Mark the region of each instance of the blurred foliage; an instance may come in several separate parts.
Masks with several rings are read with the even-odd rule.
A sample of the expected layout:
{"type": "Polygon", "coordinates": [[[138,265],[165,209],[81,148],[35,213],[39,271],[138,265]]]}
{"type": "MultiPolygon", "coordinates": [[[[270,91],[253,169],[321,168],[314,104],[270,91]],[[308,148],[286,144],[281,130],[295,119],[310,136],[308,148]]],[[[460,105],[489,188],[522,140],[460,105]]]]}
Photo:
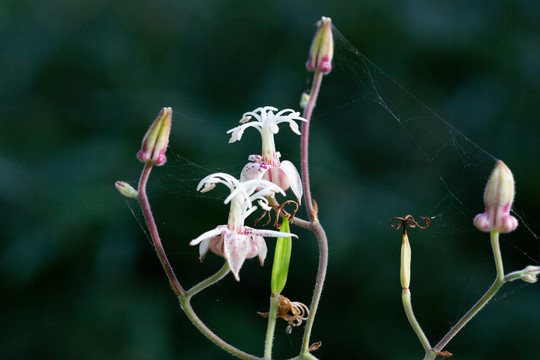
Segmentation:
{"type": "MultiPolygon", "coordinates": [[[[196,331],[181,312],[145,234],[133,216],[140,221],[135,203],[128,206],[114,188],[114,180],[136,182],[141,166],[134,157],[146,128],[164,105],[175,109],[168,165],[153,171],[149,192],[169,255],[181,281],[189,286],[218,269],[222,261],[212,254],[200,265],[197,250],[188,246],[188,240],[226,221],[227,211],[218,193],[198,198],[194,191],[197,180],[215,170],[238,172],[250,153],[259,148],[256,136],[228,146],[226,132],[247,111],[263,105],[297,108],[299,96],[310,84],[304,66],[315,23],[321,16],[329,16],[342,34],[382,69],[493,156],[501,158],[513,169],[517,183],[516,206],[528,225],[503,239],[503,254],[509,272],[540,261],[539,249],[537,164],[540,153],[540,66],[540,2],[523,0],[465,1],[295,1],[185,0],[133,1],[5,0],[0,3],[0,161],[1,207],[4,220],[0,256],[3,285],[1,359],[230,359],[196,331]]],[[[331,242],[329,273],[312,339],[324,342],[316,355],[325,360],[345,353],[356,359],[420,359],[422,350],[401,309],[398,260],[400,236],[388,227],[389,218],[406,214],[434,216],[432,233],[413,231],[410,235],[413,253],[412,295],[417,317],[434,344],[490,285],[494,274],[488,241],[471,227],[472,216],[482,210],[481,191],[492,163],[482,160],[471,183],[459,177],[468,162],[416,167],[434,152],[418,151],[403,129],[386,111],[363,102],[358,65],[345,61],[325,79],[312,129],[311,166],[314,196],[331,242]],[[463,202],[444,202],[449,194],[457,194],[463,202]],[[446,190],[434,170],[448,183],[460,185],[446,190]]],[[[540,332],[539,287],[511,284],[447,346],[457,359],[524,359],[537,357],[536,340],[540,332]]],[[[255,314],[268,308],[270,265],[261,268],[252,260],[243,267],[242,283],[229,277],[194,300],[194,306],[214,331],[244,350],[262,354],[266,323],[255,314]]],[[[310,234],[297,230],[286,293],[291,300],[309,303],[317,261],[317,247],[310,234]]],[[[285,336],[285,324],[278,324],[275,353],[283,358],[295,355],[301,340],[300,328],[285,336]]],[[[298,138],[285,129],[276,141],[284,157],[298,163],[298,138]]],[[[398,98],[405,93],[389,80],[386,92],[398,98]]],[[[403,111],[422,109],[421,102],[413,100],[403,111]]]]}

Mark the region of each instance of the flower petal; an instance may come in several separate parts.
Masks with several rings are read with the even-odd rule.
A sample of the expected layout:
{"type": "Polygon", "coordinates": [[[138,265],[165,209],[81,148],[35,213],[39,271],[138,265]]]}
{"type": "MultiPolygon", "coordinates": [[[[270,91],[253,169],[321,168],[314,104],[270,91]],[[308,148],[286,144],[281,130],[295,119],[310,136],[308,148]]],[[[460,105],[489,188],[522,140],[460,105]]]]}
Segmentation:
{"type": "Polygon", "coordinates": [[[206,232],[202,234],[198,237],[197,238],[192,240],[190,243],[191,246],[194,246],[202,242],[203,240],[212,238],[213,237],[224,233],[228,231],[226,225],[220,225],[214,229],[206,232]]]}
{"type": "Polygon", "coordinates": [[[265,165],[264,167],[261,162],[252,162],[245,165],[241,172],[240,178],[240,182],[244,182],[250,180],[257,180],[262,178],[267,169],[265,165]]]}
{"type": "Polygon", "coordinates": [[[257,243],[259,262],[260,260],[260,265],[263,266],[264,265],[264,261],[266,257],[267,253],[267,247],[264,239],[262,236],[256,235],[254,234],[252,237],[257,243]]]}
{"type": "Polygon", "coordinates": [[[300,133],[298,125],[296,122],[292,121],[290,121],[289,124],[290,127],[293,132],[298,135],[301,135],[301,131],[300,133]]]}
{"type": "Polygon", "coordinates": [[[244,234],[249,235],[267,237],[287,237],[289,236],[297,238],[299,237],[296,234],[288,233],[272,230],[262,229],[256,229],[249,227],[245,226],[244,229],[244,234]]]}
{"type": "Polygon", "coordinates": [[[205,239],[200,242],[199,251],[199,257],[201,262],[203,261],[206,254],[209,249],[210,239],[208,238],[206,239],[205,239]]]}
{"type": "Polygon", "coordinates": [[[279,168],[284,172],[290,186],[293,192],[297,198],[300,205],[303,192],[302,181],[297,169],[290,161],[285,160],[281,163],[279,168]]]}
{"type": "Polygon", "coordinates": [[[244,262],[249,249],[249,237],[245,235],[241,234],[232,233],[228,233],[224,235],[224,254],[235,277],[238,282],[239,280],[239,273],[240,269],[244,262]]]}
{"type": "Polygon", "coordinates": [[[248,160],[252,162],[256,162],[260,163],[262,161],[262,157],[261,155],[253,154],[248,157],[248,160]]]}
{"type": "Polygon", "coordinates": [[[284,191],[286,191],[290,186],[289,179],[288,181],[287,174],[278,167],[272,167],[264,173],[263,178],[263,179],[271,182],[278,186],[284,191]]]}

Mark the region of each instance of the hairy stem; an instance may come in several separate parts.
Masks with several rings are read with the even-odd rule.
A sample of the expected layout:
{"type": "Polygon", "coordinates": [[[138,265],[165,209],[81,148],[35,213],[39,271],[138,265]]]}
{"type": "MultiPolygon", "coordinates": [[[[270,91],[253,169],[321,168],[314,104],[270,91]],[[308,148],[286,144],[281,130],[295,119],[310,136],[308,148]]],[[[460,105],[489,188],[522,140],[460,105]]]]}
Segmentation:
{"type": "Polygon", "coordinates": [[[425,335],[414,314],[412,307],[411,298],[411,292],[407,287],[402,290],[402,300],[405,312],[411,326],[418,337],[426,353],[427,354],[433,351],[428,339],[425,335]]]}
{"type": "Polygon", "coordinates": [[[226,261],[222,268],[215,274],[194,286],[186,292],[185,297],[189,300],[195,295],[201,291],[213,285],[225,277],[229,273],[230,269],[228,262],[226,261]]]}
{"type": "Polygon", "coordinates": [[[275,328],[277,317],[278,306],[279,300],[277,294],[272,294],[270,298],[270,307],[268,319],[268,324],[266,336],[265,347],[264,360],[272,360],[272,353],[273,343],[275,328]]]}
{"type": "Polygon", "coordinates": [[[328,243],[326,235],[323,228],[320,223],[317,221],[312,224],[311,229],[318,239],[319,245],[319,263],[315,286],[310,307],[310,311],[308,319],[306,323],[302,346],[302,353],[306,353],[308,351],[310,344],[310,337],[316,313],[322,292],[327,270],[328,258],[328,243]]]}
{"type": "Polygon", "coordinates": [[[150,206],[146,192],[146,186],[148,178],[152,168],[152,163],[147,161],[141,175],[138,186],[138,198],[153,244],[159,259],[167,275],[171,287],[174,293],[178,296],[185,296],[185,291],[180,284],[171,266],[164,250],[150,206]]]}
{"type": "Polygon", "coordinates": [[[310,314],[306,323],[302,345],[301,354],[307,354],[310,344],[310,337],[316,313],[320,299],[327,270],[328,258],[328,241],[324,230],[318,219],[317,210],[312,199],[310,187],[308,163],[309,133],[311,118],[321,86],[323,74],[319,72],[315,72],[309,100],[304,109],[303,116],[307,121],[302,124],[301,147],[301,170],[305,201],[309,219],[311,223],[309,227],[318,239],[319,249],[319,262],[315,286],[310,307],[310,314]]]}
{"type": "Polygon", "coordinates": [[[313,204],[310,187],[308,163],[309,132],[312,112],[316,104],[316,100],[321,86],[323,74],[317,71],[314,76],[313,82],[310,94],[309,100],[304,109],[303,116],[307,121],[302,123],[301,148],[301,172],[304,191],[305,202],[307,207],[309,219],[313,222],[317,217],[313,204]]]}
{"type": "Polygon", "coordinates": [[[140,178],[138,188],[138,197],[143,214],[153,243],[159,259],[166,273],[173,291],[178,297],[183,310],[191,321],[204,335],[218,346],[226,351],[240,358],[248,360],[262,360],[262,359],[246,353],[229,344],[220,338],[205,325],[196,314],[193,309],[190,302],[191,298],[196,294],[221,280],[230,270],[229,266],[227,262],[217,273],[196,285],[186,292],[180,284],[169,262],[161,242],[158,231],[150,206],[146,192],[146,186],[152,167],[152,163],[147,161],[140,178]]]}
{"type": "Polygon", "coordinates": [[[196,314],[191,306],[190,299],[186,297],[179,297],[182,308],[188,317],[195,326],[210,340],[215,344],[222,349],[239,358],[249,360],[263,360],[263,359],[249,354],[244,352],[229,344],[222,339],[210,330],[200,319],[196,314]]]}
{"type": "Polygon", "coordinates": [[[230,270],[228,263],[225,262],[224,266],[215,274],[191,288],[186,292],[185,296],[178,296],[182,308],[195,327],[212,342],[222,349],[239,358],[249,360],[262,360],[262,359],[246,353],[227,343],[208,328],[196,314],[191,305],[191,298],[201,291],[215,284],[226,276],[230,270]]]}
{"type": "Polygon", "coordinates": [[[489,289],[471,309],[459,320],[432,350],[440,352],[463,327],[483,308],[502,286],[505,282],[503,263],[500,250],[499,239],[499,233],[495,231],[490,232],[491,238],[491,242],[496,268],[497,275],[495,280],[489,289]]]}

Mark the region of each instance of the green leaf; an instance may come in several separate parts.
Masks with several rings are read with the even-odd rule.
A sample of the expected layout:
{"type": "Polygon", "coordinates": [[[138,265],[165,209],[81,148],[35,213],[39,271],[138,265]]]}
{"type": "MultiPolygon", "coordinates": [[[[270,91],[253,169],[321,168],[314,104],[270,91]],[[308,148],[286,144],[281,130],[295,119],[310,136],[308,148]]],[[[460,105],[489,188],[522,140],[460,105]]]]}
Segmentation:
{"type": "MultiPolygon", "coordinates": [[[[272,294],[281,292],[286,284],[289,267],[292,245],[292,241],[291,237],[277,237],[271,281],[271,290],[272,294]]],[[[290,230],[288,218],[284,218],[281,227],[280,231],[289,233],[290,230]]]]}

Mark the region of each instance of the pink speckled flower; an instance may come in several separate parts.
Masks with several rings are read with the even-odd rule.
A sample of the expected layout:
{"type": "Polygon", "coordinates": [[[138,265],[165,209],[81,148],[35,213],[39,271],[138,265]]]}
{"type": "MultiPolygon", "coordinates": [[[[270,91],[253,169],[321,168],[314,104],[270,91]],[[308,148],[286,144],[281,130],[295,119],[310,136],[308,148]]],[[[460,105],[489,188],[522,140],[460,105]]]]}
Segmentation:
{"type": "Polygon", "coordinates": [[[226,132],[231,134],[230,143],[240,140],[245,130],[249,127],[253,127],[257,129],[261,135],[262,141],[262,155],[252,155],[247,158],[251,162],[246,164],[241,173],[240,182],[257,179],[261,179],[269,181],[279,186],[285,191],[290,187],[300,203],[302,195],[302,185],[300,176],[295,166],[289,161],[280,161],[280,153],[275,150],[274,134],[279,132],[278,123],[287,122],[294,133],[300,135],[299,129],[295,120],[304,121],[308,121],[299,115],[301,114],[290,109],[282,110],[276,113],[277,109],[273,107],[267,106],[258,108],[250,112],[245,113],[240,121],[240,125],[226,132]],[[254,117],[256,121],[249,122],[254,117]]]}
{"type": "Polygon", "coordinates": [[[227,225],[219,225],[214,229],[206,232],[190,242],[190,245],[200,245],[199,249],[201,261],[209,250],[226,259],[235,277],[239,282],[239,271],[245,260],[258,256],[262,266],[268,250],[263,236],[270,237],[297,236],[293,234],[270,230],[261,230],[244,226],[244,219],[258,208],[251,203],[256,200],[263,209],[270,210],[267,197],[273,197],[278,192],[284,195],[284,191],[277,185],[265,180],[250,180],[241,182],[228,174],[222,173],[216,173],[203,178],[196,189],[202,192],[206,192],[212,190],[217,182],[227,186],[231,192],[224,202],[226,204],[230,202],[230,211],[227,225]]]}

